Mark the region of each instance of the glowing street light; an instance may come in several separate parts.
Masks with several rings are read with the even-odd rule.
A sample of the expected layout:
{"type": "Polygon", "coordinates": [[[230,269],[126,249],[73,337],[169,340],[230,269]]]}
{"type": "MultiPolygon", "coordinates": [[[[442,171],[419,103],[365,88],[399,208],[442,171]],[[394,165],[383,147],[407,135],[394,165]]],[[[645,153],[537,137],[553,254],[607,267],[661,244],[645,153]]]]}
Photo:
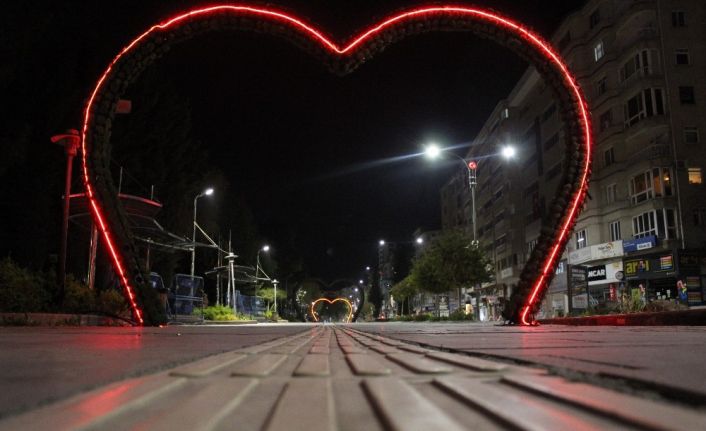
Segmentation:
{"type": "Polygon", "coordinates": [[[504,158],[506,159],[510,159],[514,157],[516,153],[516,151],[514,147],[510,145],[506,145],[501,149],[501,153],[504,158]]]}
{"type": "Polygon", "coordinates": [[[192,251],[191,270],[190,274],[193,279],[195,270],[195,262],[196,240],[196,232],[197,224],[196,220],[197,210],[197,203],[198,199],[204,196],[209,196],[214,193],[214,189],[209,187],[201,193],[197,195],[194,199],[193,224],[193,233],[192,238],[193,246],[192,251]]]}
{"type": "Polygon", "coordinates": [[[381,239],[380,241],[379,239],[379,244],[380,246],[384,246],[386,242],[384,241],[386,240],[381,239]]]}
{"type": "Polygon", "coordinates": [[[427,158],[432,159],[432,160],[438,158],[441,154],[441,150],[438,145],[432,143],[428,145],[427,145],[424,152],[427,158]]]}
{"type": "Polygon", "coordinates": [[[422,237],[418,237],[416,240],[416,243],[421,245],[422,243],[423,245],[424,241],[422,237]]]}

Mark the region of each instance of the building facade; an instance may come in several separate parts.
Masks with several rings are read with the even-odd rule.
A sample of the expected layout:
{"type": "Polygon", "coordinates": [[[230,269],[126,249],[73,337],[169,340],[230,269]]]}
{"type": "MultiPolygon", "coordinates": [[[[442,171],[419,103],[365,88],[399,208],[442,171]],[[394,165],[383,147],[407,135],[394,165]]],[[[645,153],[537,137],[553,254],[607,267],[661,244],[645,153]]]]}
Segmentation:
{"type": "MultiPolygon", "coordinates": [[[[649,300],[676,298],[678,280],[687,286],[689,304],[703,304],[706,237],[706,195],[702,177],[706,159],[703,135],[706,125],[706,3],[699,0],[591,0],[564,20],[551,39],[580,83],[591,110],[594,135],[593,170],[588,199],[543,305],[544,314],[553,315],[616,303],[624,293],[643,286],[649,300]],[[585,283],[578,282],[585,273],[585,283]]],[[[557,190],[563,169],[564,133],[553,95],[533,68],[528,69],[506,99],[498,103],[465,157],[478,161],[476,199],[477,228],[480,245],[495,262],[496,280],[480,289],[480,303],[490,309],[502,307],[502,298],[508,296],[538,237],[543,218],[557,190]],[[508,162],[496,156],[501,145],[515,144],[518,157],[508,162]]],[[[442,189],[442,222],[444,229],[470,225],[470,195],[459,172],[442,189]]]]}

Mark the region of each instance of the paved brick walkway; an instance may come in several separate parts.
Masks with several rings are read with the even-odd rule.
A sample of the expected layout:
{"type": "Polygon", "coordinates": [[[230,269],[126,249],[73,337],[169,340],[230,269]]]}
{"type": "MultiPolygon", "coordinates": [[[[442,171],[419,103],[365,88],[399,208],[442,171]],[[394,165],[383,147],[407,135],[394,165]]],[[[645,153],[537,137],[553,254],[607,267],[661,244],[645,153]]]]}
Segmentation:
{"type": "Polygon", "coordinates": [[[544,370],[426,348],[373,333],[374,328],[363,325],[335,326],[313,325],[305,332],[212,356],[150,375],[124,380],[0,422],[0,430],[12,429],[53,430],[74,429],[227,430],[449,430],[475,429],[580,430],[640,429],[663,430],[698,430],[706,424],[706,412],[662,400],[653,400],[551,375],[544,370]]]}

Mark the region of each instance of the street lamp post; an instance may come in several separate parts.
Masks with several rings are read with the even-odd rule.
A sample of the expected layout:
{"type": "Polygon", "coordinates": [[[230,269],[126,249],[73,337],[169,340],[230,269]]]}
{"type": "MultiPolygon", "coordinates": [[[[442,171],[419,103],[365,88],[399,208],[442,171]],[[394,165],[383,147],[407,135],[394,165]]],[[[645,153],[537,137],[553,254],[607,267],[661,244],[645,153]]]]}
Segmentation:
{"type": "Polygon", "coordinates": [[[62,229],[61,244],[58,274],[58,279],[60,288],[59,295],[59,301],[63,301],[64,290],[66,271],[66,254],[68,238],[68,223],[70,204],[70,197],[73,159],[77,153],[81,138],[77,130],[71,129],[64,134],[55,135],[51,137],[51,142],[63,146],[66,157],[66,164],[65,187],[63,208],[62,229]]]}
{"type": "MultiPolygon", "coordinates": [[[[476,160],[468,160],[453,153],[448,153],[457,159],[462,162],[467,171],[468,185],[471,196],[471,213],[472,235],[472,245],[477,247],[478,243],[477,236],[476,206],[475,201],[475,194],[477,182],[477,170],[478,164],[476,160]]],[[[425,153],[428,158],[433,159],[441,156],[441,150],[436,144],[431,144],[425,148],[425,153]]],[[[515,153],[514,147],[507,145],[501,149],[500,154],[506,159],[510,159],[514,157],[515,153]]]]}
{"type": "Polygon", "coordinates": [[[277,279],[273,279],[272,282],[274,286],[274,311],[273,315],[276,314],[277,314],[277,286],[279,282],[277,279]]]}
{"type": "Polygon", "coordinates": [[[193,224],[192,247],[191,271],[190,274],[193,279],[195,272],[195,262],[196,240],[196,234],[197,224],[196,220],[197,214],[197,200],[203,196],[208,196],[212,195],[214,191],[213,188],[208,188],[194,198],[193,224]]]}

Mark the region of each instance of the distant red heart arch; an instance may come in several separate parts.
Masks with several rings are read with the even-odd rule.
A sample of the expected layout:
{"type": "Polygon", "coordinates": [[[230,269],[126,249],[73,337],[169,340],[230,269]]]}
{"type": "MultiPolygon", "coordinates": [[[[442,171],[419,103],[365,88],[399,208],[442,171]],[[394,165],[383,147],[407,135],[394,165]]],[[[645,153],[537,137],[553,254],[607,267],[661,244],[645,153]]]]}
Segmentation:
{"type": "Polygon", "coordinates": [[[133,40],[115,56],[96,84],[85,107],[82,131],[82,175],[92,214],[130,305],[136,324],[157,324],[165,319],[155,294],[148,286],[127,221],[111,180],[108,161],[110,150],[110,130],[118,102],[130,83],[135,81],[146,68],[175,44],[206,32],[222,30],[253,31],[284,38],[317,57],[335,73],[348,74],[389,45],[411,35],[435,31],[468,31],[508,47],[535,67],[553,90],[564,122],[566,145],[563,180],[551,205],[552,211],[544,221],[542,233],[520,276],[520,280],[503,313],[509,320],[519,324],[531,324],[585,200],[591,169],[592,136],[588,109],[582,92],[564,62],[550,44],[517,22],[483,9],[460,6],[439,6],[419,7],[396,14],[373,25],[342,45],[334,41],[314,26],[292,15],[271,8],[242,5],[220,5],[191,10],[153,26],[133,40]]]}
{"type": "Polygon", "coordinates": [[[345,298],[339,298],[341,297],[330,300],[327,298],[320,298],[312,302],[310,309],[310,313],[313,319],[317,322],[319,321],[319,317],[316,311],[316,306],[321,303],[325,302],[329,304],[333,304],[337,302],[341,302],[345,303],[348,307],[348,315],[345,323],[351,323],[353,316],[353,307],[349,300],[345,298]]]}

